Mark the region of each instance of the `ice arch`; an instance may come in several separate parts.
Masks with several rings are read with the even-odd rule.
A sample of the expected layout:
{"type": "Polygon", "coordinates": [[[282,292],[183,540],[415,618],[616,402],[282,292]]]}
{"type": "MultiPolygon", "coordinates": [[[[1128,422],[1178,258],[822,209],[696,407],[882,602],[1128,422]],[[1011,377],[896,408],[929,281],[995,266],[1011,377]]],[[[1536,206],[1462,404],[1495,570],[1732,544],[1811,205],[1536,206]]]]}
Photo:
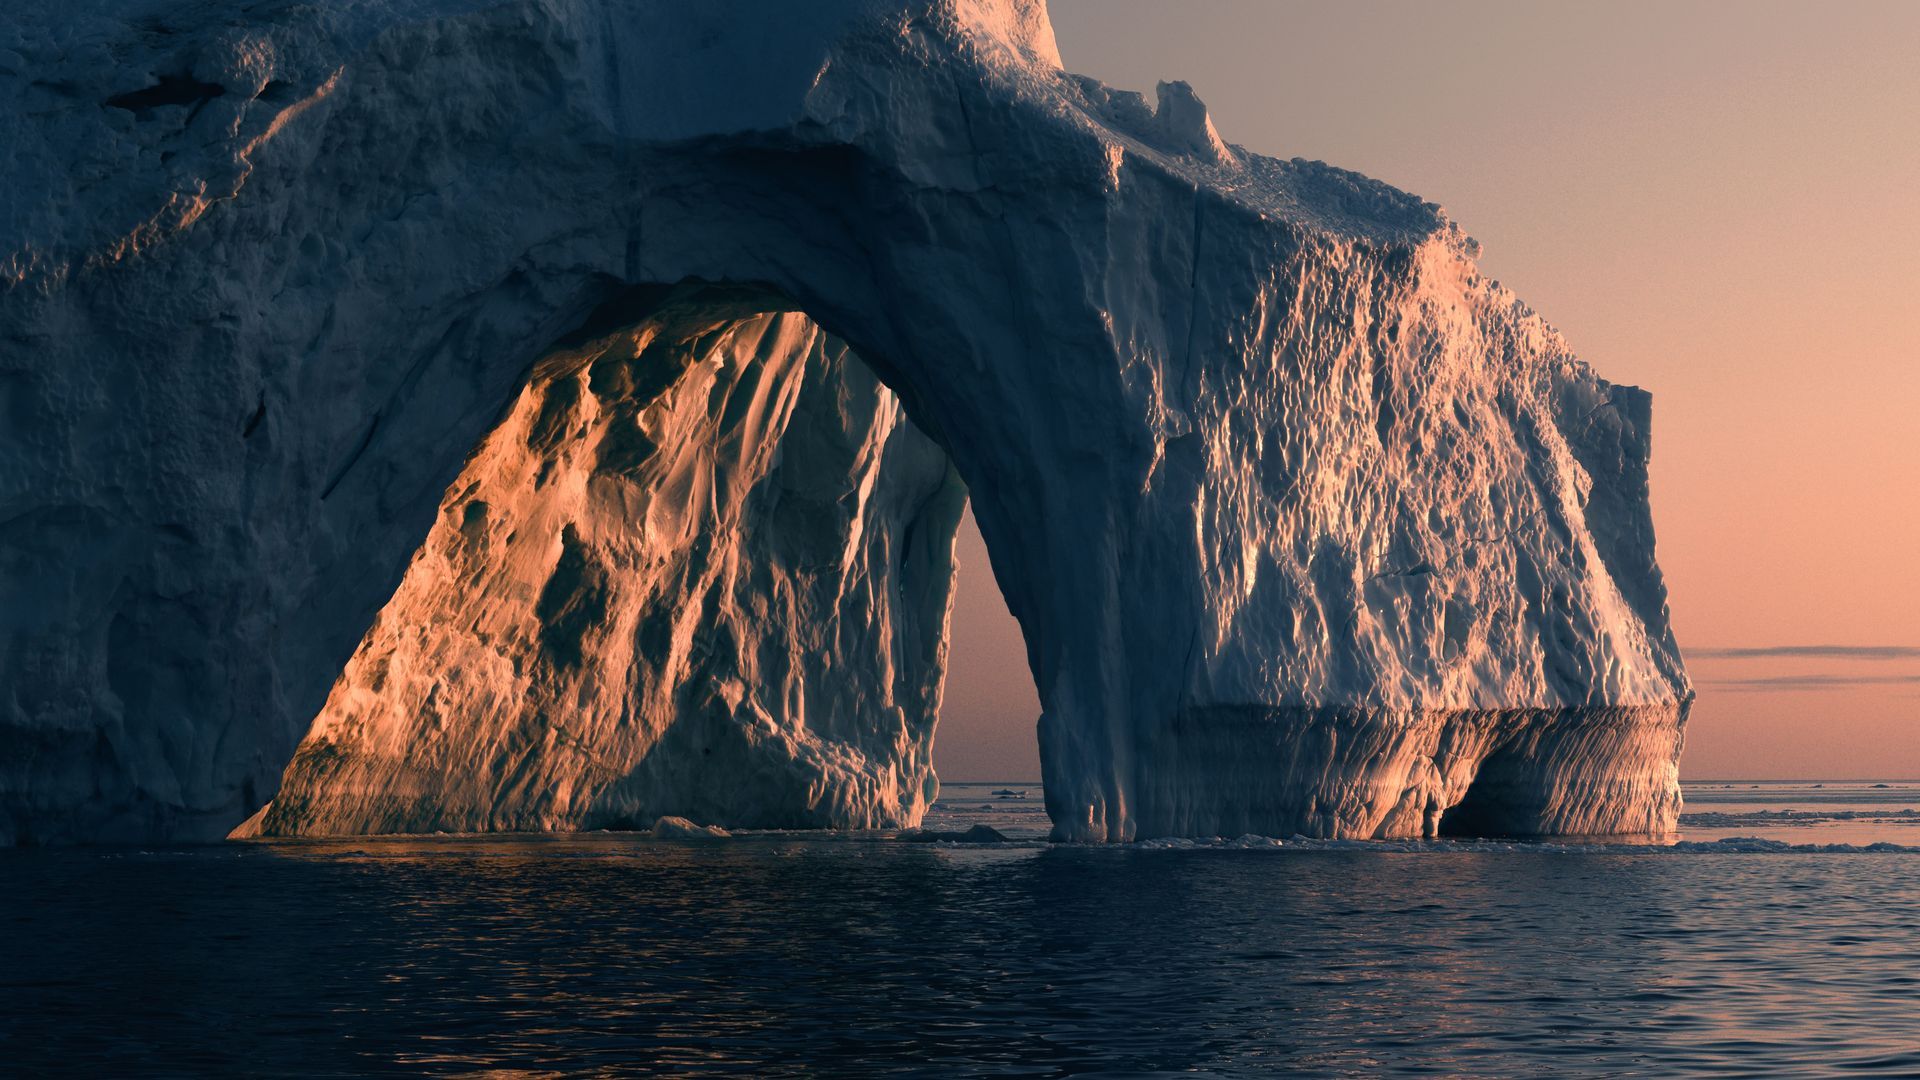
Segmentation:
{"type": "Polygon", "coordinates": [[[1041,747],[1050,814],[1068,839],[1246,831],[1361,836],[1431,833],[1493,759],[1502,779],[1489,830],[1654,833],[1672,827],[1688,684],[1670,631],[1647,505],[1648,397],[1596,377],[1547,325],[1472,267],[1473,245],[1433,205],[1322,163],[1268,160],[1224,143],[1185,84],[1163,85],[1157,106],[1061,72],[1043,7],[1028,0],[864,0],[804,5],[395,0],[346,10],[199,7],[133,17],[33,6],[17,17],[25,74],[9,69],[4,253],[4,492],[0,830],[15,840],[218,836],[271,795],[292,748],[435,520],[440,499],[549,348],[627,290],[695,282],[748,285],[782,297],[864,358],[968,485],[999,583],[1023,629],[1042,702],[1041,747]]]}

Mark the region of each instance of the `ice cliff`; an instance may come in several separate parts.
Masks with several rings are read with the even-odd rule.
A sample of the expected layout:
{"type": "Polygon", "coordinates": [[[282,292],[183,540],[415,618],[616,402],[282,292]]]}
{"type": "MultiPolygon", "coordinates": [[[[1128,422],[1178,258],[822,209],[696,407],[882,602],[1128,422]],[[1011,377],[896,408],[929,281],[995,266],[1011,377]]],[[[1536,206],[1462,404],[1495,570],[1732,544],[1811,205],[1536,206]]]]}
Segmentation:
{"type": "Polygon", "coordinates": [[[931,797],[954,524],[968,496],[1031,659],[1049,812],[1062,839],[1256,833],[1379,838],[1448,832],[1661,834],[1674,827],[1688,683],[1670,630],[1648,508],[1649,398],[1598,378],[1548,325],[1474,268],[1474,245],[1431,204],[1320,162],[1270,160],[1226,143],[1185,84],[1162,84],[1155,103],[1064,72],[1036,0],[850,0],[709,5],[611,0],[375,0],[354,4],[28,3],[0,18],[0,840],[212,839],[227,833],[646,826],[669,816],[717,826],[912,826],[931,797]]]}

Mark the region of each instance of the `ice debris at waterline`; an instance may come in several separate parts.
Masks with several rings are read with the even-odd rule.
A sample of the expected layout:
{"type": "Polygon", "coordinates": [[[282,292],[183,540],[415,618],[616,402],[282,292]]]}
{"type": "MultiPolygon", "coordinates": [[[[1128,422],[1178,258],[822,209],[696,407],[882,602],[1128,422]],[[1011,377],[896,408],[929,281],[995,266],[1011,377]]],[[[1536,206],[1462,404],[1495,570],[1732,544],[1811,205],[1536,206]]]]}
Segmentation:
{"type": "Polygon", "coordinates": [[[640,827],[669,815],[724,826],[915,826],[936,789],[931,757],[962,480],[1033,663],[1047,809],[1062,840],[1202,835],[1667,834],[1680,806],[1675,769],[1690,690],[1670,629],[1647,503],[1649,396],[1599,379],[1546,323],[1474,268],[1475,245],[1432,204],[1321,162],[1271,160],[1224,142],[1185,83],[1162,84],[1156,103],[1062,72],[1044,6],[1031,0],[726,4],[412,0],[260,9],[229,0],[122,14],[33,0],[10,9],[0,65],[1,116],[0,527],[0,838],[13,842],[213,838],[241,823],[271,833],[640,827]]]}
{"type": "Polygon", "coordinates": [[[649,831],[653,837],[667,839],[725,839],[730,837],[728,830],[715,826],[698,824],[683,817],[673,816],[664,816],[657,820],[649,831]]]}

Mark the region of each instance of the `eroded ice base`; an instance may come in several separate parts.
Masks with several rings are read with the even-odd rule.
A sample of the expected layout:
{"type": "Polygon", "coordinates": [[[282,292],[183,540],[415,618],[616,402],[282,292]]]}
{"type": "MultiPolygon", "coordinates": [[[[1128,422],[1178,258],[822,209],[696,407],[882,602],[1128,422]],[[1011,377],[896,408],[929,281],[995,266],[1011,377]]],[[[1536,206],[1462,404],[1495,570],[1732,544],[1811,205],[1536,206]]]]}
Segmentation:
{"type": "Polygon", "coordinates": [[[1101,799],[1080,789],[1070,771],[1048,761],[1047,799],[1056,839],[1136,840],[1162,836],[1299,836],[1334,839],[1395,839],[1443,836],[1568,836],[1664,839],[1675,835],[1681,800],[1676,764],[1685,709],[1669,706],[1423,711],[1349,708],[1217,708],[1187,711],[1144,740],[1134,803],[1119,816],[1134,828],[1116,837],[1082,807],[1103,808],[1101,799]]]}

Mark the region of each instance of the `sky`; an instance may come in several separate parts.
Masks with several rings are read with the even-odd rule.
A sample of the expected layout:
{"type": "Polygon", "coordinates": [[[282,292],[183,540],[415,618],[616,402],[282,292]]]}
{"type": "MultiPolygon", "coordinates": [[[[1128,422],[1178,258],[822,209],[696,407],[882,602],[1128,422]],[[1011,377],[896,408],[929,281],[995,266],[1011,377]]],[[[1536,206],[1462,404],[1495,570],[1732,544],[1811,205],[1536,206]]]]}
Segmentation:
{"type": "MultiPolygon", "coordinates": [[[[1226,139],[1268,156],[1315,158],[1365,173],[1441,204],[1484,247],[1480,266],[1546,316],[1603,376],[1653,392],[1653,513],[1678,635],[1698,692],[1681,768],[1684,779],[1920,777],[1920,3],[1641,2],[1582,5],[1499,2],[1052,0],[1053,22],[1067,69],[1152,96],[1159,79],[1190,81],[1226,139]]],[[[970,519],[963,524],[951,664],[935,759],[947,779],[1037,778],[1034,724],[1039,712],[1021,645],[970,519]]]]}

